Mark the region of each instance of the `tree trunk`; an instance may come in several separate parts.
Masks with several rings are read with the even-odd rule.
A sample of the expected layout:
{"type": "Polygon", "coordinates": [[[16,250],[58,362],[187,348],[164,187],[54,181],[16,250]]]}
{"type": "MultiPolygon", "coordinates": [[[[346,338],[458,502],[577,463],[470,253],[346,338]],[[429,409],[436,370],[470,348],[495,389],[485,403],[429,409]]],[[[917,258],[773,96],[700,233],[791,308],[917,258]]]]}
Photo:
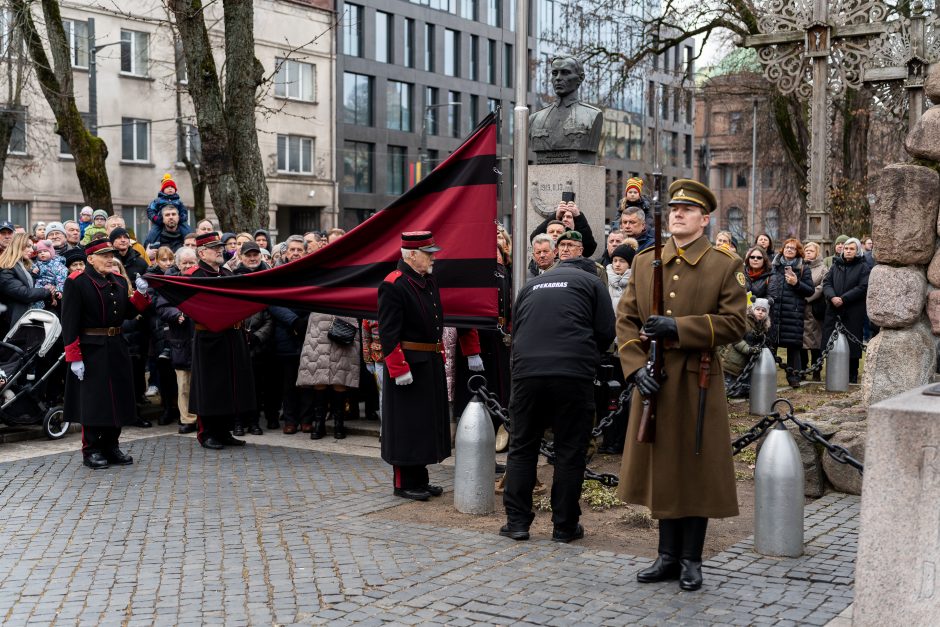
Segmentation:
{"type": "Polygon", "coordinates": [[[75,163],[77,175],[85,203],[93,207],[113,213],[110,184],[105,164],[108,152],[105,142],[91,134],[85,126],[75,102],[69,48],[62,24],[62,20],[57,0],[41,0],[43,17],[54,65],[50,63],[30,10],[31,1],[25,0],[12,0],[13,9],[41,89],[56,119],[56,133],[65,139],[71,150],[75,163]]]}
{"type": "Polygon", "coordinates": [[[238,219],[241,204],[227,128],[219,79],[203,14],[202,0],[170,0],[169,5],[174,15],[182,44],[188,72],[189,92],[193,100],[201,142],[202,163],[201,167],[222,231],[231,229],[238,219]]]}
{"type": "Polygon", "coordinates": [[[226,56],[225,114],[230,144],[241,197],[241,209],[228,225],[233,232],[252,231],[260,225],[266,225],[269,200],[263,161],[261,157],[255,120],[256,93],[264,78],[264,67],[254,56],[253,17],[253,3],[241,0],[224,0],[225,48],[226,56]]]}
{"type": "Polygon", "coordinates": [[[846,90],[841,106],[843,115],[842,142],[843,146],[842,155],[842,177],[849,180],[860,182],[867,178],[868,170],[868,139],[871,122],[871,111],[873,100],[871,88],[864,85],[860,90],[846,90]]]}
{"type": "Polygon", "coordinates": [[[771,97],[771,109],[787,161],[788,167],[799,201],[799,219],[801,239],[805,238],[808,183],[807,176],[807,151],[809,144],[809,133],[805,117],[805,106],[794,96],[784,96],[775,91],[771,97]]]}

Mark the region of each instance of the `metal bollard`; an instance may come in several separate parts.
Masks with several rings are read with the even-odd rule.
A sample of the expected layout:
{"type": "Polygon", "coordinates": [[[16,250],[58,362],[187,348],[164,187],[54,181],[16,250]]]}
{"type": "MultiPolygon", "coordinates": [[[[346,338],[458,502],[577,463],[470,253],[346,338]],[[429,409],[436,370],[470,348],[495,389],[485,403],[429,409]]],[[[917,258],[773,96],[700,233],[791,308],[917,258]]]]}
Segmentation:
{"type": "Polygon", "coordinates": [[[760,555],[797,557],[803,554],[804,478],[803,466],[799,450],[792,436],[783,424],[779,422],[768,433],[758,455],[755,473],[755,516],[754,549],[760,555]]]}
{"type": "Polygon", "coordinates": [[[454,498],[455,508],[462,513],[482,515],[493,513],[495,509],[495,436],[491,419],[479,396],[475,394],[466,407],[459,420],[455,440],[455,465],[454,498]]]}
{"type": "Polygon", "coordinates": [[[751,373],[750,386],[750,414],[757,415],[767,415],[773,411],[773,404],[776,398],[777,382],[777,368],[770,349],[765,347],[761,351],[758,361],[751,373]]]}
{"type": "Polygon", "coordinates": [[[826,361],[826,390],[832,392],[844,392],[848,390],[849,386],[849,368],[850,350],[847,339],[845,335],[837,332],[837,336],[832,349],[828,354],[826,361]]]}

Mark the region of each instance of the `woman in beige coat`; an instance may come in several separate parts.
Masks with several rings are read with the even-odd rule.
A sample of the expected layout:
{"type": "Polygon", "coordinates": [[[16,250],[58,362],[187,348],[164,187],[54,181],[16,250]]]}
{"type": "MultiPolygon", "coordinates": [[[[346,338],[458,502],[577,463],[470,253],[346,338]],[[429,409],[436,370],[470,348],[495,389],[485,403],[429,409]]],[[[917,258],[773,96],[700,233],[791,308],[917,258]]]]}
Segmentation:
{"type": "MultiPolygon", "coordinates": [[[[804,314],[803,348],[800,362],[806,367],[816,362],[821,357],[822,325],[822,319],[817,319],[813,314],[814,302],[823,299],[823,282],[828,270],[822,258],[820,246],[814,242],[810,242],[804,245],[804,262],[811,270],[812,280],[815,290],[813,294],[805,299],[807,304],[804,314]],[[806,359],[811,356],[812,362],[806,359]]],[[[814,381],[821,381],[821,370],[816,370],[812,376],[814,381]]]]}
{"type": "Polygon", "coordinates": [[[358,389],[360,366],[360,340],[358,333],[351,344],[340,344],[331,340],[328,335],[335,318],[345,321],[358,330],[358,323],[356,319],[313,312],[309,318],[301,353],[297,379],[297,387],[313,387],[313,393],[304,395],[304,402],[301,408],[302,424],[312,424],[310,439],[320,439],[324,436],[329,392],[328,387],[333,389],[332,415],[334,422],[334,437],[339,440],[346,437],[343,421],[347,388],[358,389]]]}

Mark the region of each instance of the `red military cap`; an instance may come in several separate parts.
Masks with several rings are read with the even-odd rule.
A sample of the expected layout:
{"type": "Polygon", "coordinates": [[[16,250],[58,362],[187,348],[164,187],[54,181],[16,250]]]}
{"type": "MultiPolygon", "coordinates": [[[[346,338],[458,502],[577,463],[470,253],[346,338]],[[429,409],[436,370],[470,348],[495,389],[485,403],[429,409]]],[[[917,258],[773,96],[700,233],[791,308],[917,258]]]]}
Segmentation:
{"type": "Polygon", "coordinates": [[[435,244],[431,231],[415,231],[413,232],[406,232],[402,233],[402,239],[401,248],[421,250],[422,252],[431,253],[436,252],[442,249],[435,244]]]}
{"type": "Polygon", "coordinates": [[[217,232],[210,232],[198,235],[196,239],[196,243],[197,247],[218,247],[223,246],[220,236],[217,232]]]}
{"type": "Polygon", "coordinates": [[[86,245],[84,249],[85,255],[88,256],[95,254],[102,254],[112,252],[115,250],[110,241],[106,238],[103,237],[98,239],[93,240],[86,245]]]}

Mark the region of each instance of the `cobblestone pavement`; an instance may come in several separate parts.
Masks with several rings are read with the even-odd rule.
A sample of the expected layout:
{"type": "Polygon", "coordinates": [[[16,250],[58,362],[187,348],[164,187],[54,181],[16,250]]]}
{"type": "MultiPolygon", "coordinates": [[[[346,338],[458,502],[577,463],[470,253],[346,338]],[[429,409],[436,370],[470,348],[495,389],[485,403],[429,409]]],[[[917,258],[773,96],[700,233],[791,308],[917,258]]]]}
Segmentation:
{"type": "MultiPolygon", "coordinates": [[[[125,447],[136,459],[134,466],[92,472],[82,467],[77,450],[0,462],[0,620],[4,625],[41,624],[121,625],[424,624],[739,624],[824,625],[851,604],[858,517],[858,497],[831,494],[807,507],[805,558],[771,559],[756,556],[745,541],[706,562],[704,588],[696,593],[680,593],[675,582],[640,586],[634,576],[649,560],[541,540],[519,543],[491,534],[381,520],[364,515],[402,504],[389,493],[390,470],[380,459],[267,444],[214,452],[202,451],[191,438],[168,435],[132,440],[125,447]]],[[[431,479],[449,487],[453,471],[437,466],[431,479]]]]}

